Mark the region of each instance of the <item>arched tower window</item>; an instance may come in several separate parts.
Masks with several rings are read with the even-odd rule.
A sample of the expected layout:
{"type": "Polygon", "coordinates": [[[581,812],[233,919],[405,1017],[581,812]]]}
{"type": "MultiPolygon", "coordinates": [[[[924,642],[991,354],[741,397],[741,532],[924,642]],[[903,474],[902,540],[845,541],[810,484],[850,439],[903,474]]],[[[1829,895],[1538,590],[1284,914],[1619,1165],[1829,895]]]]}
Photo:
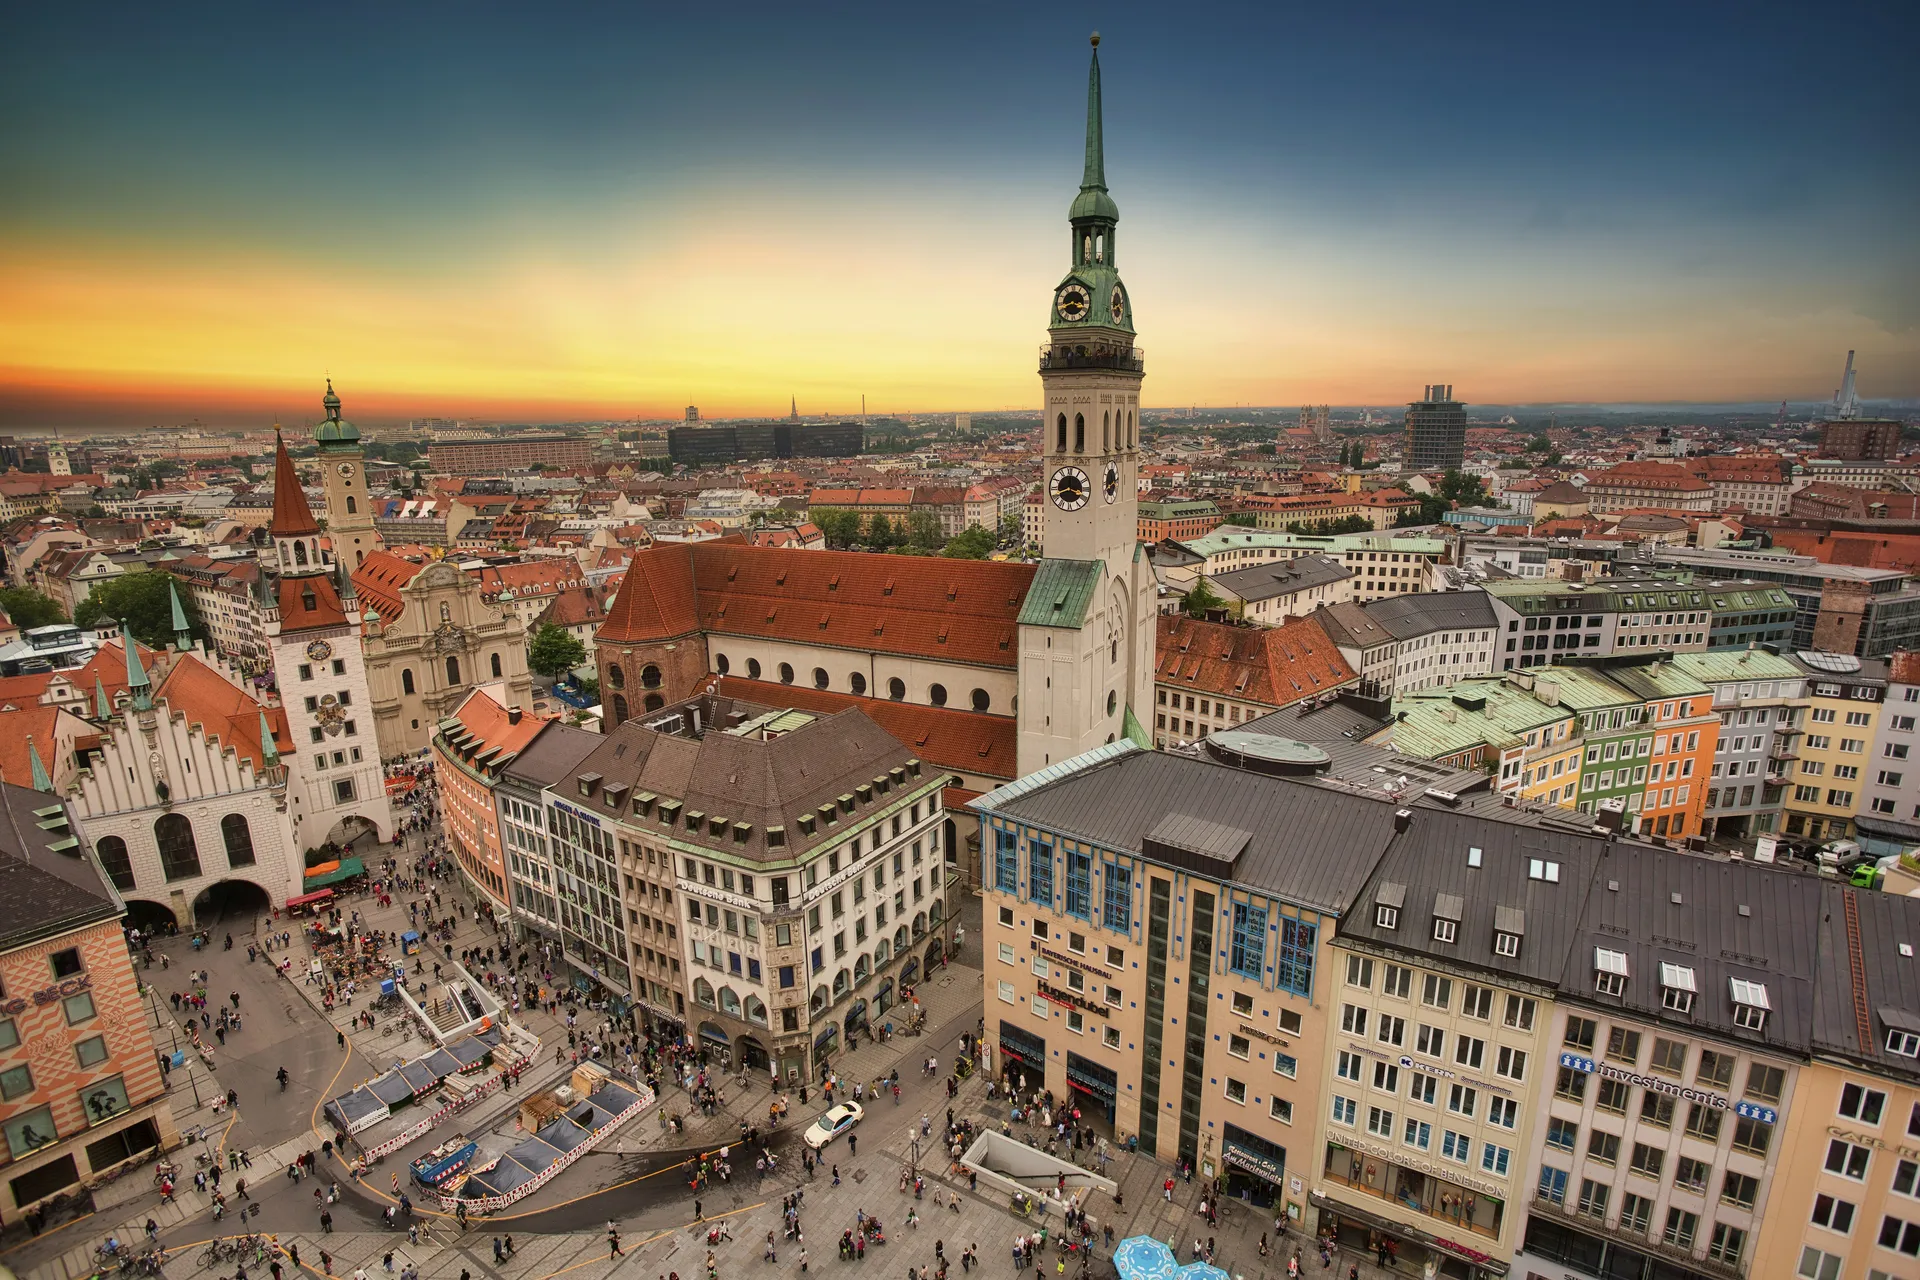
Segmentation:
{"type": "Polygon", "coordinates": [[[1093,239],[1090,233],[1085,233],[1082,238],[1082,264],[1088,263],[1092,260],[1093,248],[1093,239]]]}
{"type": "Polygon", "coordinates": [[[891,700],[900,701],[905,699],[907,690],[904,680],[898,677],[893,677],[888,680],[888,695],[891,700]]]}
{"type": "Polygon", "coordinates": [[[1102,419],[1102,453],[1111,451],[1112,446],[1110,433],[1111,429],[1111,413],[1103,410],[1102,419]]]}
{"type": "Polygon", "coordinates": [[[1135,443],[1134,429],[1135,427],[1135,416],[1134,412],[1130,410],[1127,415],[1127,444],[1130,449],[1134,447],[1135,443]]]}
{"type": "Polygon", "coordinates": [[[449,686],[457,686],[462,683],[459,661],[456,656],[448,656],[445,661],[446,678],[449,686]]]}
{"type": "Polygon", "coordinates": [[[490,663],[491,675],[495,678],[501,678],[503,675],[503,666],[501,656],[497,653],[490,654],[490,663]]]}
{"type": "Polygon", "coordinates": [[[612,700],[614,716],[616,723],[624,723],[629,717],[629,708],[623,694],[615,693],[612,700]]]}
{"type": "Polygon", "coordinates": [[[202,873],[193,830],[187,818],[179,813],[169,813],[162,816],[154,823],[154,833],[161,859],[164,877],[168,882],[199,877],[202,873]]]}
{"type": "Polygon", "coordinates": [[[410,668],[404,668],[401,673],[401,681],[403,693],[409,695],[416,693],[414,675],[410,668]]]}
{"type": "Polygon", "coordinates": [[[126,842],[118,836],[104,836],[95,844],[95,852],[115,887],[123,892],[130,892],[137,888],[126,842]]]}
{"type": "Polygon", "coordinates": [[[644,710],[653,711],[661,709],[664,705],[664,698],[659,693],[649,693],[644,700],[644,710]]]}
{"type": "Polygon", "coordinates": [[[345,498],[345,506],[347,514],[357,514],[357,509],[356,499],[350,495],[345,498]]]}
{"type": "Polygon", "coordinates": [[[1074,420],[1074,453],[1085,453],[1085,426],[1084,415],[1076,414],[1074,420]]]}
{"type": "Polygon", "coordinates": [[[309,563],[307,551],[304,541],[296,540],[293,545],[295,563],[299,566],[305,566],[309,563]]]}
{"type": "Polygon", "coordinates": [[[1057,441],[1056,452],[1065,453],[1067,446],[1067,417],[1063,413],[1058,415],[1057,426],[1057,441]]]}
{"type": "Polygon", "coordinates": [[[221,820],[221,829],[229,867],[234,869],[255,865],[256,857],[247,819],[242,814],[229,814],[221,820]]]}
{"type": "Polygon", "coordinates": [[[1105,262],[1105,235],[1097,235],[1094,240],[1094,260],[1097,262],[1105,262]]]}
{"type": "Polygon", "coordinates": [[[663,680],[661,670],[657,665],[649,664],[642,668],[641,677],[642,686],[649,689],[655,689],[660,687],[663,680]]]}

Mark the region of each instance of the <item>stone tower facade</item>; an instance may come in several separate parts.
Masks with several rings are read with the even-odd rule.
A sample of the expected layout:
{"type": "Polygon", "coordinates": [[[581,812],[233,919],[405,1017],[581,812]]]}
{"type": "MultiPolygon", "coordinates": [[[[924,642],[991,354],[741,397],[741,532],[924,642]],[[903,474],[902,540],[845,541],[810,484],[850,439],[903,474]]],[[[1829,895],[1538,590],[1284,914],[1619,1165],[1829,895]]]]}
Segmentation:
{"type": "Polygon", "coordinates": [[[322,464],[322,482],[327,501],[329,535],[335,560],[343,567],[347,577],[359,569],[366,556],[383,545],[370,508],[364,466],[364,452],[357,427],[341,417],[341,402],[328,380],[324,401],[326,420],[315,430],[315,439],[322,464]]]}

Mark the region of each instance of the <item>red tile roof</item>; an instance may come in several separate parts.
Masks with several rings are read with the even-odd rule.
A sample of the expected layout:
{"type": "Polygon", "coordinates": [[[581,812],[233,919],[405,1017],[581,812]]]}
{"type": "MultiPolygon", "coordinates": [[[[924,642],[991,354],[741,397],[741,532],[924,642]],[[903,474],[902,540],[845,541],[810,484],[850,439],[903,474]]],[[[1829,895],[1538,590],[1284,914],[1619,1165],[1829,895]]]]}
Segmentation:
{"type": "Polygon", "coordinates": [[[321,574],[307,576],[282,578],[278,586],[279,609],[283,634],[346,625],[346,613],[330,575],[321,574]]]}
{"type": "Polygon", "coordinates": [[[62,709],[54,706],[26,705],[0,713],[0,779],[19,787],[32,787],[32,774],[28,743],[30,737],[43,765],[50,777],[58,773],[58,756],[62,749],[55,736],[62,709]]]}
{"type": "Polygon", "coordinates": [[[960,709],[933,707],[729,676],[713,678],[717,693],[768,707],[784,707],[829,714],[854,707],[864,713],[890,735],[936,767],[1009,781],[1017,776],[1017,719],[960,709]]]}
{"type": "Polygon", "coordinates": [[[183,716],[189,724],[202,724],[205,734],[259,770],[264,762],[260,729],[261,715],[264,711],[278,751],[284,754],[294,750],[284,708],[265,706],[194,655],[180,655],[155,692],[155,702],[164,702],[171,713],[183,716]]]}
{"type": "Polygon", "coordinates": [[[494,776],[538,734],[554,716],[543,717],[523,712],[517,715],[483,687],[471,690],[454,713],[471,736],[462,747],[443,744],[447,750],[481,772],[494,776]],[[496,753],[483,765],[473,765],[473,757],[490,749],[496,753]]]}
{"type": "Polygon", "coordinates": [[[311,535],[319,532],[320,528],[312,513],[282,438],[276,432],[276,451],[273,517],[270,528],[271,535],[278,537],[311,535]]]}
{"type": "Polygon", "coordinates": [[[1180,614],[1158,616],[1155,679],[1159,685],[1281,708],[1353,682],[1357,678],[1330,637],[1314,617],[1294,618],[1278,628],[1246,627],[1201,621],[1180,614]]]}
{"type": "Polygon", "coordinates": [[[619,644],[675,639],[696,630],[946,660],[972,665],[1014,668],[1017,661],[1017,617],[1036,568],[1026,564],[834,551],[799,552],[750,546],[733,538],[702,543],[658,546],[636,554],[597,639],[619,644]]]}
{"type": "Polygon", "coordinates": [[[384,622],[391,623],[403,613],[403,603],[400,592],[425,565],[421,562],[398,555],[390,550],[376,550],[367,555],[352,576],[355,592],[384,622]]]}

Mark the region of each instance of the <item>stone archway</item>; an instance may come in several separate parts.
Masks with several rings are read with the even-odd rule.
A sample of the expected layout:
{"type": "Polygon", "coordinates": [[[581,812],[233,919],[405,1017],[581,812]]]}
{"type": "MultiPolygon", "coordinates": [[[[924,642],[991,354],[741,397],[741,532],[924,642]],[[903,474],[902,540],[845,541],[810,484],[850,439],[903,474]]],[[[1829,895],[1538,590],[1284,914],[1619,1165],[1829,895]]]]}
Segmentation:
{"type": "Polygon", "coordinates": [[[924,971],[929,974],[941,963],[944,957],[943,942],[937,938],[928,945],[924,955],[924,971]]]}
{"type": "Polygon", "coordinates": [[[182,924],[171,907],[163,902],[149,899],[126,898],[125,902],[127,909],[126,925],[133,927],[138,927],[144,936],[156,930],[164,934],[171,927],[176,929],[182,924]]]}
{"type": "Polygon", "coordinates": [[[373,818],[358,814],[348,814],[335,821],[328,830],[325,843],[347,851],[348,856],[365,856],[383,842],[385,837],[378,824],[373,818]]]}
{"type": "Polygon", "coordinates": [[[211,929],[221,924],[248,921],[268,913],[275,903],[270,892],[256,882],[242,878],[225,878],[209,884],[198,893],[190,905],[195,926],[211,929]]]}

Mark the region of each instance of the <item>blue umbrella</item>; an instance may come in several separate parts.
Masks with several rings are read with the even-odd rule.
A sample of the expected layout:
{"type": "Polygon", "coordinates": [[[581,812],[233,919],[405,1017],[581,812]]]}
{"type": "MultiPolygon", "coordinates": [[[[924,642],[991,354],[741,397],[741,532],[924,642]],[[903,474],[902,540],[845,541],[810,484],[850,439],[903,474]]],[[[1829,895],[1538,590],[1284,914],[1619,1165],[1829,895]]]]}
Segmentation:
{"type": "Polygon", "coordinates": [[[1123,1280],[1173,1280],[1178,1270],[1177,1260],[1166,1244],[1150,1236],[1134,1236],[1121,1241],[1114,1251],[1113,1260],[1123,1280]]]}
{"type": "Polygon", "coordinates": [[[1224,1270],[1209,1263],[1195,1262],[1179,1268],[1175,1280],[1231,1280],[1229,1274],[1224,1270]]]}

